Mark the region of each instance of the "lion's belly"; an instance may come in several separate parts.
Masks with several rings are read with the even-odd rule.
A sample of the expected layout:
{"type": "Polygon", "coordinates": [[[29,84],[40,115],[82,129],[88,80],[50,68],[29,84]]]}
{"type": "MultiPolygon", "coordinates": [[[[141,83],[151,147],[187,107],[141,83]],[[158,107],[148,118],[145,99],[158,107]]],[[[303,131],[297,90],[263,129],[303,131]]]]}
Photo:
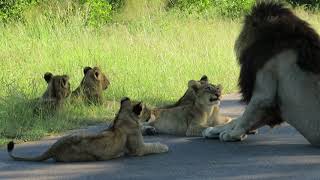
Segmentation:
{"type": "Polygon", "coordinates": [[[286,121],[294,127],[313,144],[320,144],[320,82],[320,78],[316,76],[309,73],[304,72],[294,63],[288,63],[289,59],[287,62],[279,62],[278,77],[279,82],[278,85],[278,97],[279,95],[281,113],[284,120],[286,121]]]}

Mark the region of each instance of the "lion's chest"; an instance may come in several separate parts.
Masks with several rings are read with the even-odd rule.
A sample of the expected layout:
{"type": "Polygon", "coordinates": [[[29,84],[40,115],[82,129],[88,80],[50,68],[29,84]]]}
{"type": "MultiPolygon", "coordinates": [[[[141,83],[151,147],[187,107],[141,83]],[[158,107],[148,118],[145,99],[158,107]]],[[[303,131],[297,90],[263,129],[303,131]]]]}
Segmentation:
{"type": "MultiPolygon", "coordinates": [[[[287,121],[292,124],[296,124],[300,121],[320,122],[319,115],[320,117],[320,77],[313,74],[302,71],[295,63],[280,64],[278,71],[278,96],[281,110],[283,118],[287,121]]],[[[314,127],[320,128],[320,123],[314,127]]]]}

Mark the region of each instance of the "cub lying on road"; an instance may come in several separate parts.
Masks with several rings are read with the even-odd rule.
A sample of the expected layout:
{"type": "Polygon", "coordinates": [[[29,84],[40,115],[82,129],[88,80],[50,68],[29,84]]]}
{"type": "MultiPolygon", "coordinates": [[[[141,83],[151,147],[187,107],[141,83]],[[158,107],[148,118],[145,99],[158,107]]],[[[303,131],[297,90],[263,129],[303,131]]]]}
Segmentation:
{"type": "Polygon", "coordinates": [[[132,104],[129,98],[124,98],[121,102],[120,110],[114,120],[113,125],[110,129],[97,134],[76,134],[67,136],[62,138],[52,145],[47,151],[40,155],[35,157],[19,157],[12,154],[14,147],[14,143],[10,142],[7,147],[10,158],[11,156],[14,160],[27,161],[43,161],[51,158],[56,161],[63,162],[90,161],[108,160],[110,159],[117,158],[126,154],[137,156],[141,156],[149,154],[162,153],[167,152],[168,148],[166,145],[158,143],[144,143],[140,128],[139,117],[143,108],[141,103],[136,104],[132,104]]]}

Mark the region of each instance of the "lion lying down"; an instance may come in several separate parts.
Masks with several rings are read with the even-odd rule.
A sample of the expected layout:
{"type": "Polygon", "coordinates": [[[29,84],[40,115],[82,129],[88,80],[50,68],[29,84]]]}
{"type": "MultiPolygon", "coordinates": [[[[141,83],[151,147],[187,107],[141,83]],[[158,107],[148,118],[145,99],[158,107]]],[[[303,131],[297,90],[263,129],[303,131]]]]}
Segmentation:
{"type": "Polygon", "coordinates": [[[163,108],[155,109],[151,110],[150,114],[150,118],[147,122],[143,122],[144,127],[143,130],[146,131],[150,128],[155,128],[157,132],[167,134],[186,136],[201,136],[202,130],[209,126],[213,126],[227,123],[231,121],[231,118],[225,117],[219,115],[219,107],[221,95],[221,85],[214,85],[206,82],[191,80],[188,84],[188,89],[186,93],[188,93],[188,97],[194,98],[187,103],[169,108],[163,108]]]}
{"type": "Polygon", "coordinates": [[[12,154],[14,147],[14,143],[10,142],[7,147],[10,158],[11,156],[14,160],[27,161],[43,161],[51,158],[59,162],[95,161],[106,160],[117,158],[126,154],[136,156],[141,156],[149,154],[162,153],[167,152],[168,148],[166,145],[158,143],[144,143],[140,128],[139,117],[143,107],[141,103],[133,104],[129,98],[124,98],[121,102],[121,106],[119,111],[113,122],[113,126],[109,129],[100,133],[91,135],[87,134],[76,134],[67,136],[60,139],[50,147],[47,151],[40,155],[35,157],[19,157],[12,154]]]}

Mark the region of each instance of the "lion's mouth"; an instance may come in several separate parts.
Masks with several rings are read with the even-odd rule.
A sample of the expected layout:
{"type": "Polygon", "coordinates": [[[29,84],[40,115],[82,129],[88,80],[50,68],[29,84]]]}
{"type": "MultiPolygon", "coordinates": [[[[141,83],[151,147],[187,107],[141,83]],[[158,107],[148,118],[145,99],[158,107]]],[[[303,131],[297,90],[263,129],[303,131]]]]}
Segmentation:
{"type": "Polygon", "coordinates": [[[209,100],[210,102],[214,102],[219,100],[219,98],[217,97],[213,98],[212,96],[209,100]]]}

